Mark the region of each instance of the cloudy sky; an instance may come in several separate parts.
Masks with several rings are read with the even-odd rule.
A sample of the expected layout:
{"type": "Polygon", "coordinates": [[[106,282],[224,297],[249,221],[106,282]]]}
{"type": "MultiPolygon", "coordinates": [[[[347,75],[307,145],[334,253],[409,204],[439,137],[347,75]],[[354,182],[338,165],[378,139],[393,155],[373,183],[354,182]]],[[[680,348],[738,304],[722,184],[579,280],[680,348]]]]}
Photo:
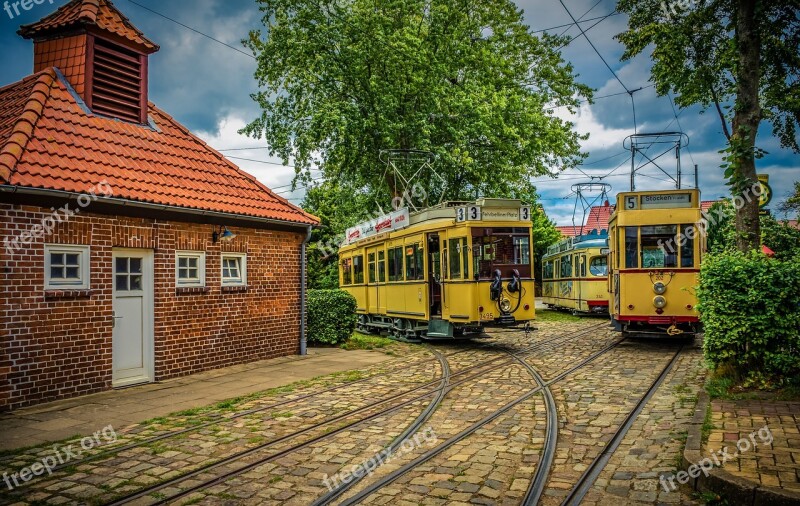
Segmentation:
{"type": "MultiPolygon", "coordinates": [[[[302,192],[291,193],[288,188],[293,172],[268,156],[264,142],[240,136],[237,131],[259,113],[249,94],[255,91],[255,62],[241,47],[240,40],[260,23],[260,13],[254,0],[115,0],[115,5],[162,49],[150,57],[150,99],[250,173],[297,204],[302,198],[302,192]],[[229,47],[197,33],[193,29],[226,43],[229,47]]],[[[517,0],[531,29],[564,32],[576,38],[563,51],[565,59],[573,63],[580,81],[596,89],[596,104],[584,106],[574,119],[578,132],[591,134],[582,147],[590,155],[582,169],[562,173],[557,180],[542,178],[536,180],[546,211],[560,225],[572,224],[575,201],[570,185],[588,181],[588,176],[608,176],[603,180],[612,185],[611,195],[629,189],[630,159],[622,140],[635,131],[630,97],[575,27],[552,28],[572,22],[559,0],[517,0]]],[[[634,94],[638,133],[683,130],[691,140],[681,156],[687,182],[693,185],[693,167],[697,163],[703,199],[715,199],[728,194],[721,174],[719,150],[725,146],[718,117],[710,112],[703,115],[697,107],[677,111],[677,121],[669,97],[657,97],[649,80],[649,59],[647,54],[625,63],[619,60],[624,48],[612,38],[626,28],[626,16],[614,14],[593,27],[586,33],[628,90],[643,88],[634,94]]],[[[44,0],[11,19],[7,11],[0,11],[0,70],[0,86],[16,81],[32,72],[32,43],[17,36],[18,25],[37,21],[67,0],[44,0]]],[[[769,174],[776,198],[770,207],[774,208],[787,196],[793,181],[800,180],[800,157],[778,145],[767,125],[762,125],[758,143],[770,153],[758,162],[759,172],[769,174]]],[[[614,0],[564,0],[574,18],[588,20],[584,28],[594,25],[594,19],[614,11],[614,0]]],[[[638,188],[669,188],[667,176],[651,165],[636,178],[638,188]]],[[[665,169],[674,171],[675,159],[668,154],[659,159],[665,169]]],[[[652,157],[661,153],[655,146],[647,154],[652,157]]],[[[589,193],[590,202],[599,194],[589,193]]]]}

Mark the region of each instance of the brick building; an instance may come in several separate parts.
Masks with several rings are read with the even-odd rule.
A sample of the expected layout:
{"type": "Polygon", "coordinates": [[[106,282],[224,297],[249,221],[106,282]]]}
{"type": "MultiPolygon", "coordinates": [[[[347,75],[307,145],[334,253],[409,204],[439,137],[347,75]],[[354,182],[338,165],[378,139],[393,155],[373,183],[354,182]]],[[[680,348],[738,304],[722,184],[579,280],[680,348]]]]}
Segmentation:
{"type": "Polygon", "coordinates": [[[300,352],[305,243],[317,219],[297,208],[236,167],[147,99],[148,56],[158,49],[107,0],[74,0],[35,24],[24,26],[18,32],[34,44],[34,75],[0,89],[0,231],[3,277],[1,288],[3,348],[0,357],[0,411],[116,387],[171,378],[213,368],[300,352]]]}

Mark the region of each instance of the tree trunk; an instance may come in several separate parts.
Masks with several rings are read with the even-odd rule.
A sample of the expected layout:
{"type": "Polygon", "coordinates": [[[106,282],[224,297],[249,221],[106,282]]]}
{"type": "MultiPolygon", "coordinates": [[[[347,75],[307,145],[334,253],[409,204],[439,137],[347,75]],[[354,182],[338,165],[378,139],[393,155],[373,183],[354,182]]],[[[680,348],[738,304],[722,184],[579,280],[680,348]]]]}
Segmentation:
{"type": "Polygon", "coordinates": [[[761,117],[761,110],[759,100],[761,37],[757,26],[756,13],[760,0],[737,0],[736,36],[739,55],[737,78],[737,96],[731,143],[733,147],[737,169],[734,178],[734,195],[737,206],[736,216],[737,246],[739,250],[746,252],[760,248],[760,235],[758,198],[754,195],[752,188],[759,183],[756,172],[754,152],[756,137],[761,117]]]}

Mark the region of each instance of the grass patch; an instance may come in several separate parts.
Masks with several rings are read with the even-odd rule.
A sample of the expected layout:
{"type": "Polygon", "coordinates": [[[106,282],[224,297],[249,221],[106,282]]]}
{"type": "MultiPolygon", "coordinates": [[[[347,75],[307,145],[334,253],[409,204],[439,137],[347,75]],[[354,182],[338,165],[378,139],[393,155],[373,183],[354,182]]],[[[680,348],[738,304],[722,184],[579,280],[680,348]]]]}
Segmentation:
{"type": "Polygon", "coordinates": [[[719,495],[713,492],[694,492],[694,498],[702,502],[707,505],[714,506],[726,506],[729,504],[728,501],[719,495]]]}
{"type": "Polygon", "coordinates": [[[584,320],[584,318],[570,314],[571,313],[545,309],[537,309],[535,319],[538,321],[551,322],[579,322],[584,320]]]}
{"type": "Polygon", "coordinates": [[[705,415],[703,423],[701,427],[701,444],[704,445],[707,443],[711,432],[715,427],[712,420],[712,412],[710,402],[707,406],[705,415]]]}
{"type": "Polygon", "coordinates": [[[355,331],[350,338],[345,343],[341,344],[341,348],[348,350],[367,350],[380,349],[392,346],[396,344],[396,341],[383,337],[364,334],[355,331]]]}
{"type": "Polygon", "coordinates": [[[293,413],[290,411],[286,411],[282,412],[275,412],[271,413],[272,418],[289,418],[293,416],[293,413]]]}

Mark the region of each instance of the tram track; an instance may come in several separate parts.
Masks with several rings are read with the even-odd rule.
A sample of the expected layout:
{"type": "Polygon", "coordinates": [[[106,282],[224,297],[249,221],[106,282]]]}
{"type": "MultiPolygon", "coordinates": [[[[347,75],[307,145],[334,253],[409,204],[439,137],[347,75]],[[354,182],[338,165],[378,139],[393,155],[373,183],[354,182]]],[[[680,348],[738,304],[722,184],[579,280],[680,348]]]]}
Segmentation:
{"type": "MultiPolygon", "coordinates": [[[[222,482],[296,451],[362,423],[393,413],[411,404],[434,394],[440,397],[457,386],[493,370],[509,365],[507,359],[504,363],[494,364],[505,360],[502,356],[480,362],[464,370],[450,373],[448,365],[443,366],[443,372],[447,367],[448,375],[448,383],[412,398],[309,439],[260,458],[255,461],[197,484],[158,501],[153,504],[165,504],[190,494],[222,482]],[[490,367],[452,383],[452,378],[486,366],[490,367]]],[[[168,480],[160,482],[109,502],[108,505],[120,505],[149,495],[158,494],[165,489],[202,474],[235,462],[298,437],[335,422],[402,397],[442,381],[440,379],[378,401],[259,445],[197,468],[168,480]]],[[[564,342],[597,330],[606,325],[597,325],[582,330],[569,332],[545,342],[536,343],[519,350],[520,354],[557,347],[564,342]]],[[[427,419],[441,400],[437,402],[429,404],[430,411],[427,416],[423,413],[416,420],[427,419]]],[[[438,358],[446,360],[441,353],[438,358]]]]}
{"type": "Polygon", "coordinates": [[[366,487],[353,496],[344,499],[339,505],[348,506],[359,502],[383,487],[391,483],[408,472],[432,459],[457,443],[465,439],[483,427],[490,423],[518,405],[528,400],[548,387],[587,365],[618,346],[625,339],[618,339],[604,347],[552,379],[532,389],[479,420],[439,445],[366,487]]]}
{"type": "Polygon", "coordinates": [[[625,436],[644,408],[672,370],[680,357],[684,348],[682,345],[675,353],[672,358],[625,418],[616,431],[609,442],[592,461],[562,502],[561,506],[575,506],[580,504],[623,440],[625,436]]]}

